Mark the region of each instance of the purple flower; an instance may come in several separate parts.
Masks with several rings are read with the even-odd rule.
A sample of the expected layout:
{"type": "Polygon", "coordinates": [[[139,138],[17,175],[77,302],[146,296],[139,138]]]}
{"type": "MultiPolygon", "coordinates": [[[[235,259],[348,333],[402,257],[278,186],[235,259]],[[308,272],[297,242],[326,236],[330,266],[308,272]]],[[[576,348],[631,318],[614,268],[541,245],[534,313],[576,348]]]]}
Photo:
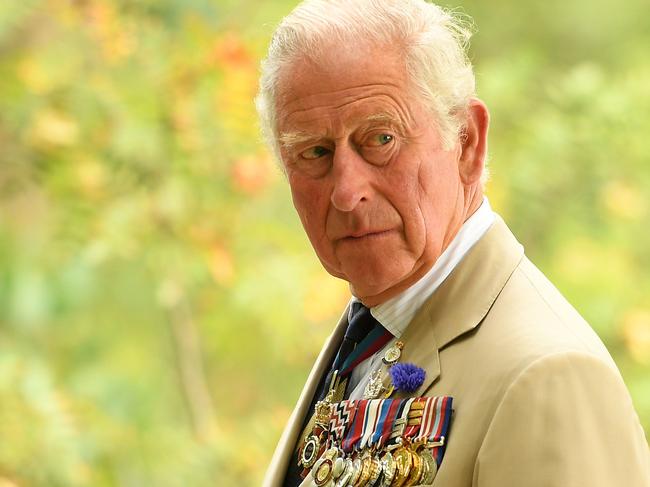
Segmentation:
{"type": "Polygon", "coordinates": [[[390,368],[390,373],[393,385],[395,389],[410,393],[415,391],[423,384],[425,377],[425,371],[421,368],[411,363],[397,363],[390,368]]]}

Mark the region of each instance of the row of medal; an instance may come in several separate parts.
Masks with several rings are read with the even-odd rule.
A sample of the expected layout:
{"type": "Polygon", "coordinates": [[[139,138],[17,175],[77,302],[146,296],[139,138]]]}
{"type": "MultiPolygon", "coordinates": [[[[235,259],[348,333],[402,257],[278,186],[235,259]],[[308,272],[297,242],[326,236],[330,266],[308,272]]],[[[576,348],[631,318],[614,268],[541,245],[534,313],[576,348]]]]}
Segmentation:
{"type": "Polygon", "coordinates": [[[315,410],[315,422],[310,434],[305,438],[299,453],[299,464],[304,468],[303,475],[311,473],[316,486],[339,487],[355,487],[388,486],[398,487],[432,483],[435,477],[445,449],[445,439],[451,414],[452,398],[447,396],[410,398],[400,399],[395,398],[350,400],[331,403],[331,392],[326,399],[317,403],[315,410]]]}

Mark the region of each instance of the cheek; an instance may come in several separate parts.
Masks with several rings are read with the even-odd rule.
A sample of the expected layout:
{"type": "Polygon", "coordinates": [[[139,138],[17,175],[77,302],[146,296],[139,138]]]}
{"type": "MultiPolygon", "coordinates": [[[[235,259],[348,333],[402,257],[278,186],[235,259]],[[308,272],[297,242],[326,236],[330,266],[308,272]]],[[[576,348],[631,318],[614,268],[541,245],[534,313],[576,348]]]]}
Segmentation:
{"type": "Polygon", "coordinates": [[[318,234],[324,232],[327,213],[327,198],[324,197],[325,193],[322,189],[313,184],[309,184],[301,180],[293,179],[290,182],[293,203],[305,229],[310,237],[314,237],[318,234]]]}

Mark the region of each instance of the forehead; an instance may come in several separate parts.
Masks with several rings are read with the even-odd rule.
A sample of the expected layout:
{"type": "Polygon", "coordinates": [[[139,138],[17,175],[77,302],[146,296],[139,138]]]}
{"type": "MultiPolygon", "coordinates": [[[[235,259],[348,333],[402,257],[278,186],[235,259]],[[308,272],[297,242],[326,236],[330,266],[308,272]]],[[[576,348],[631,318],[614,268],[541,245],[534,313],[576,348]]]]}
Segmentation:
{"type": "Polygon", "coordinates": [[[279,86],[276,107],[279,131],[287,130],[317,128],[322,129],[324,125],[329,125],[328,130],[333,130],[377,114],[391,114],[402,123],[408,123],[413,117],[413,106],[404,61],[393,48],[375,46],[347,49],[343,47],[332,46],[314,59],[306,57],[300,58],[284,69],[279,79],[279,86]]]}

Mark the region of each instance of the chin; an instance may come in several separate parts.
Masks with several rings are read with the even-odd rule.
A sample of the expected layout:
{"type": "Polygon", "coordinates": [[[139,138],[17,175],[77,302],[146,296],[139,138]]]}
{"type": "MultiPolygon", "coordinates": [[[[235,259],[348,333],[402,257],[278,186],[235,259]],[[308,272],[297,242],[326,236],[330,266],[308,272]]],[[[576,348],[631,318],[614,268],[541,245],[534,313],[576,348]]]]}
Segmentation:
{"type": "Polygon", "coordinates": [[[374,274],[361,276],[357,275],[352,278],[347,279],[354,294],[360,297],[365,296],[377,296],[386,292],[393,288],[400,286],[405,276],[393,276],[379,275],[374,274]]]}

